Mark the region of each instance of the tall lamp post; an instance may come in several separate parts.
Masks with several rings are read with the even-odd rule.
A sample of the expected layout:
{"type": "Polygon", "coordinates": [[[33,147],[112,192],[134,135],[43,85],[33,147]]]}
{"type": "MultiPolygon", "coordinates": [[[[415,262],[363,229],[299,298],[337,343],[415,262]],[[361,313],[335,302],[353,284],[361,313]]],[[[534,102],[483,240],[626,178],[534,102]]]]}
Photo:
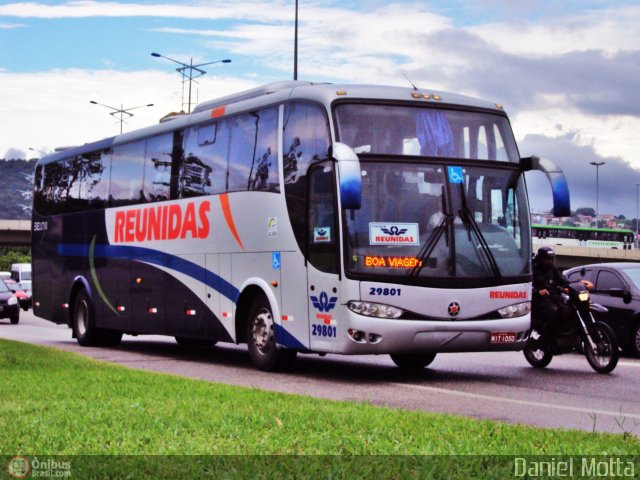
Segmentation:
{"type": "Polygon", "coordinates": [[[605,162],[590,162],[590,165],[592,165],[596,167],[596,228],[598,228],[599,210],[599,167],[605,164],[605,162]]]}
{"type": "Polygon", "coordinates": [[[99,103],[93,100],[88,101],[92,104],[102,106],[114,111],[109,114],[120,121],[120,134],[124,133],[123,132],[123,124],[125,120],[130,118],[135,115],[129,112],[135,109],[146,107],[151,107],[155,104],[150,104],[133,107],[127,108],[125,109],[122,104],[118,110],[118,108],[99,103]],[[119,118],[115,116],[119,114],[119,118]]]}
{"type": "Polygon", "coordinates": [[[183,76],[183,88],[182,107],[184,107],[184,82],[189,81],[188,94],[188,113],[191,113],[191,100],[192,84],[193,80],[206,74],[206,71],[201,69],[200,67],[218,63],[230,63],[232,59],[225,59],[194,65],[192,57],[189,64],[171,58],[154,52],[150,54],[155,57],[167,59],[180,65],[181,66],[175,70],[183,76]],[[194,71],[198,73],[194,77],[194,71]]]}

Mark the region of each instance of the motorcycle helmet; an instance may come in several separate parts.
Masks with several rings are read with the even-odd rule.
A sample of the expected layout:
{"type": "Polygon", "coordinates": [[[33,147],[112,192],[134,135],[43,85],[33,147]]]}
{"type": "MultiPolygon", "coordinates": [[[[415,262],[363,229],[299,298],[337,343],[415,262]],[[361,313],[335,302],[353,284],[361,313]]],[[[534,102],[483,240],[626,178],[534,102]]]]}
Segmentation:
{"type": "Polygon", "coordinates": [[[544,268],[549,268],[553,266],[555,262],[555,251],[549,246],[543,246],[538,249],[536,256],[536,263],[544,268]]]}

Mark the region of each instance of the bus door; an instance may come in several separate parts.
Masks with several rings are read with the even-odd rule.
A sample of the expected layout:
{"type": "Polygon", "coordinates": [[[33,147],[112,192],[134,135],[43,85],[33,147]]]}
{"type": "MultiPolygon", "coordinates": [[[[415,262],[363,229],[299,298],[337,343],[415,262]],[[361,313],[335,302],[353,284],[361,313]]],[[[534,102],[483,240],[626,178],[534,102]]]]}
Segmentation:
{"type": "Polygon", "coordinates": [[[312,350],[333,351],[337,349],[337,337],[340,330],[340,319],[336,314],[341,301],[340,294],[339,269],[339,237],[337,215],[337,198],[334,163],[327,161],[311,166],[308,175],[307,232],[307,281],[309,320],[309,343],[312,350]]]}

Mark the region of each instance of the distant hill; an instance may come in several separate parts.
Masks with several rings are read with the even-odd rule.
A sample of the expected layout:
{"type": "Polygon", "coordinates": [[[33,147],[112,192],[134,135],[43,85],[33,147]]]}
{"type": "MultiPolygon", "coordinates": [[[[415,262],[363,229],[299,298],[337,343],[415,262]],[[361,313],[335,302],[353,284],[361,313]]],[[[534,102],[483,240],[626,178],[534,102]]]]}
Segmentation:
{"type": "Polygon", "coordinates": [[[36,160],[0,160],[0,219],[15,220],[27,220],[31,218],[32,193],[34,173],[36,160]]]}

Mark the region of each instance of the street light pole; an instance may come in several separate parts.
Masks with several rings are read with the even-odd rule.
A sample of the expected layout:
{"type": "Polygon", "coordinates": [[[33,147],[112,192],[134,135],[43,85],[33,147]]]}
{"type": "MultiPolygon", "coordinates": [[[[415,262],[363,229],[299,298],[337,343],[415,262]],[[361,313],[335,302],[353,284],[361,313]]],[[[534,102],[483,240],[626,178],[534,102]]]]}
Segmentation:
{"type": "Polygon", "coordinates": [[[590,165],[596,166],[596,228],[598,228],[599,210],[599,167],[605,164],[605,162],[590,162],[590,165]]]}
{"type": "Polygon", "coordinates": [[[113,110],[110,115],[119,120],[120,124],[120,134],[124,133],[123,132],[123,124],[125,120],[125,114],[127,119],[131,118],[135,114],[130,113],[130,110],[146,107],[151,107],[155,104],[150,104],[133,107],[127,108],[125,109],[122,104],[118,110],[118,108],[99,103],[93,100],[88,101],[95,105],[99,105],[107,108],[113,110]],[[119,114],[119,118],[115,117],[119,114]]]}
{"type": "MultiPolygon", "coordinates": [[[[155,57],[167,59],[182,66],[175,70],[180,73],[184,79],[188,79],[183,81],[183,83],[188,80],[189,84],[188,91],[188,113],[191,113],[191,102],[192,82],[196,79],[206,74],[206,71],[201,69],[201,67],[217,63],[230,63],[232,59],[225,59],[194,65],[193,62],[193,58],[190,59],[190,63],[188,64],[163,55],[155,52],[150,54],[155,57]],[[193,73],[195,71],[198,73],[195,77],[193,73]]],[[[183,90],[182,107],[184,107],[184,85],[183,90]]]]}

